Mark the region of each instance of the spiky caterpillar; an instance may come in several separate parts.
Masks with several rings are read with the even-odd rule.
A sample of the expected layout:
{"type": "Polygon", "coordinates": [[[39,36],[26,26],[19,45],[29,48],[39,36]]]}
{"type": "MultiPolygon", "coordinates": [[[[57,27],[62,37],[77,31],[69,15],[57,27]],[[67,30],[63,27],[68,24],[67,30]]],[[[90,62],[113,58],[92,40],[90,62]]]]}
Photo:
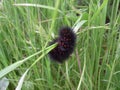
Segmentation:
{"type": "Polygon", "coordinates": [[[59,30],[59,34],[58,38],[54,39],[51,43],[50,41],[50,45],[55,44],[53,43],[58,43],[56,47],[52,50],[49,52],[49,55],[52,60],[56,61],[61,63],[67,59],[74,50],[76,41],[76,35],[70,27],[63,27],[59,30]]]}

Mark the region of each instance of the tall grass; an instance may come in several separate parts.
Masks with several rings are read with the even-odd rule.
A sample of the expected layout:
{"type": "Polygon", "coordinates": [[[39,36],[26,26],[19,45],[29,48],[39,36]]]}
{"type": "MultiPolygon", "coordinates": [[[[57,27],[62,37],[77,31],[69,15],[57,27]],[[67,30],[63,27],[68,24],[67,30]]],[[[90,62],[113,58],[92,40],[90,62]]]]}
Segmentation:
{"type": "Polygon", "coordinates": [[[119,90],[120,88],[120,61],[119,63],[120,57],[120,41],[119,37],[120,23],[120,0],[83,0],[79,1],[75,0],[3,0],[0,5],[0,65],[0,78],[7,77],[10,83],[7,90],[14,90],[14,89],[18,90],[22,88],[22,90],[119,90]],[[59,28],[63,26],[69,26],[73,28],[77,35],[77,39],[76,46],[74,53],[67,59],[70,59],[62,64],[60,64],[51,61],[48,56],[47,53],[56,46],[56,44],[52,46],[48,46],[48,44],[55,36],[56,38],[59,28]]]}

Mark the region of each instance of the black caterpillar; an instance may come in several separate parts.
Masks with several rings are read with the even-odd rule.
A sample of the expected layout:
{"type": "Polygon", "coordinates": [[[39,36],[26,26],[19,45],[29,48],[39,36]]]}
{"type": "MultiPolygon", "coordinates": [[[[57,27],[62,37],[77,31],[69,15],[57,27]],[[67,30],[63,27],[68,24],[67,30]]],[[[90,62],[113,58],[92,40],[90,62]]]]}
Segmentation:
{"type": "Polygon", "coordinates": [[[58,38],[54,39],[51,43],[50,41],[50,45],[55,44],[53,43],[58,43],[58,44],[54,49],[49,52],[49,57],[53,60],[61,63],[67,59],[74,50],[76,41],[76,35],[70,27],[63,27],[59,30],[59,34],[58,38]]]}

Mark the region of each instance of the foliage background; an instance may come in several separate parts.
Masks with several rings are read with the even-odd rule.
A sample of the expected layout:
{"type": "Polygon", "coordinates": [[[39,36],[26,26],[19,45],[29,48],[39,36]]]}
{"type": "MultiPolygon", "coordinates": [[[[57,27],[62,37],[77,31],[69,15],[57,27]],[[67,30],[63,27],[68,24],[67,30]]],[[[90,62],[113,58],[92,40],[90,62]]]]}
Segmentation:
{"type": "MultiPolygon", "coordinates": [[[[22,85],[22,90],[82,90],[120,90],[120,56],[119,58],[120,52],[120,41],[119,37],[120,27],[120,0],[2,0],[0,6],[0,71],[0,77],[6,76],[10,83],[7,90],[14,90],[17,86],[22,85]],[[70,56],[69,60],[62,64],[59,64],[55,62],[50,61],[48,56],[45,54],[49,53],[44,51],[48,46],[48,42],[54,38],[52,36],[56,37],[58,33],[59,28],[63,26],[69,26],[74,28],[74,30],[77,30],[77,40],[75,52],[70,56]],[[18,80],[25,74],[25,76],[22,83],[18,80]],[[30,60],[25,61],[30,55],[32,57],[28,59],[30,60]],[[34,53],[41,51],[41,53],[36,54],[34,53]],[[27,69],[30,72],[24,73],[27,69]]],[[[53,48],[50,46],[49,50],[53,48]]]]}

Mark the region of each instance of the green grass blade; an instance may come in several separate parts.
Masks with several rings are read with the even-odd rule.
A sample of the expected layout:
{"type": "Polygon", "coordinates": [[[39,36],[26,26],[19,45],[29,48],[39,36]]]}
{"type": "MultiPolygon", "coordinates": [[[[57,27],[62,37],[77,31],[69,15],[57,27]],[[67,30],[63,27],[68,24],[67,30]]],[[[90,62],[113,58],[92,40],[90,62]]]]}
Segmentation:
{"type": "MultiPolygon", "coordinates": [[[[41,53],[43,50],[40,51],[24,59],[13,64],[5,68],[0,71],[0,78],[2,78],[2,77],[15,69],[20,66],[26,61],[32,57],[41,53]]],[[[54,44],[50,46],[45,49],[47,53],[46,54],[56,46],[56,44],[54,44]]]]}
{"type": "Polygon", "coordinates": [[[29,70],[29,67],[25,72],[20,79],[18,83],[18,85],[15,90],[21,90],[25,77],[27,74],[29,70]]]}

